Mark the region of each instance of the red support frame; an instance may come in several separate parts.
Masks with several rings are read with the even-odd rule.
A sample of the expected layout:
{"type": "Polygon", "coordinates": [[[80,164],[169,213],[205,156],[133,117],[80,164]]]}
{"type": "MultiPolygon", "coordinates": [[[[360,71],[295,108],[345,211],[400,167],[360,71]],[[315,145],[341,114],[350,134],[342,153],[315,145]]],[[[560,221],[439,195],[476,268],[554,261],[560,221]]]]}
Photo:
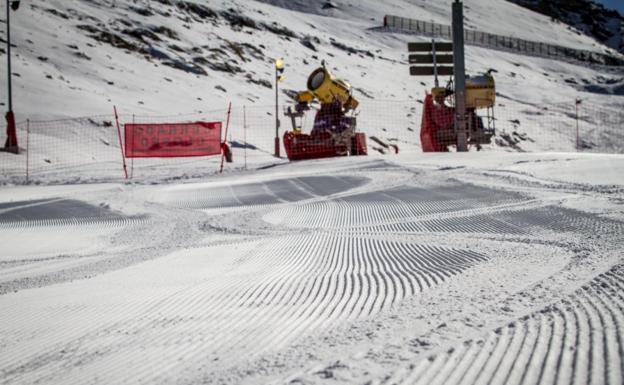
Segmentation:
{"type": "Polygon", "coordinates": [[[114,111],[116,123],[116,125],[118,133],[119,144],[122,158],[123,169],[124,171],[125,179],[128,179],[128,175],[125,156],[124,153],[124,149],[121,136],[121,132],[118,115],[117,110],[115,105],[114,107],[114,111]]]}

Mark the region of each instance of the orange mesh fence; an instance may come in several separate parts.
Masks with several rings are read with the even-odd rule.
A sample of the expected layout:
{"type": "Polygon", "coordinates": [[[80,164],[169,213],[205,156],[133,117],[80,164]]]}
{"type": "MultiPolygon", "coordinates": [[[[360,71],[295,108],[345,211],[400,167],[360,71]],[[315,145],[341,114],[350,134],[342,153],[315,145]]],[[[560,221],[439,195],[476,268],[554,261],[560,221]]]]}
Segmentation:
{"type": "MultiPolygon", "coordinates": [[[[321,112],[318,105],[300,112],[292,106],[280,106],[279,127],[276,131],[275,106],[233,106],[226,140],[234,161],[225,165],[225,171],[238,168],[255,168],[292,159],[362,155],[392,157],[420,154],[435,142],[434,150],[453,150],[458,138],[453,126],[454,114],[450,107],[433,105],[425,115],[427,98],[395,101],[363,99],[356,112],[327,109],[321,112]],[[279,159],[275,158],[277,136],[279,143],[279,159]]],[[[546,104],[530,104],[499,98],[493,111],[481,110],[469,111],[466,117],[468,148],[489,151],[575,152],[624,153],[624,112],[618,109],[597,105],[587,101],[546,104]]],[[[123,161],[115,119],[112,115],[48,121],[22,122],[18,124],[18,137],[21,151],[18,155],[0,152],[0,167],[3,183],[24,181],[73,182],[124,179],[123,161]]],[[[218,172],[221,158],[217,156],[200,156],[188,158],[126,158],[129,178],[146,181],[203,176],[218,172]]],[[[227,108],[202,113],[164,116],[144,115],[121,115],[119,119],[124,149],[129,148],[122,133],[125,124],[223,122],[224,137],[227,108]]]]}

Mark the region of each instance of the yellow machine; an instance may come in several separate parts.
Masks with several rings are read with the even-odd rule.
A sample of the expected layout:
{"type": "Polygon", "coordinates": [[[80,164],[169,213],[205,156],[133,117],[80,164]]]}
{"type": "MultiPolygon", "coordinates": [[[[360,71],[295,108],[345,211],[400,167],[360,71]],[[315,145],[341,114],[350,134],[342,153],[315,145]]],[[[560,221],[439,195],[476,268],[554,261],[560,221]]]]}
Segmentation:
{"type": "MultiPolygon", "coordinates": [[[[495,104],[495,99],[496,95],[494,78],[489,74],[482,75],[466,78],[466,108],[471,109],[476,109],[493,108],[495,104]]],[[[432,88],[431,93],[435,101],[439,103],[454,93],[450,84],[449,87],[436,87],[432,88]]]]}
{"type": "Polygon", "coordinates": [[[313,71],[309,77],[307,83],[308,90],[299,92],[296,96],[297,105],[294,112],[290,106],[285,114],[292,119],[294,133],[300,133],[300,128],[296,123],[295,118],[304,116],[305,111],[310,110],[310,105],[314,100],[318,100],[321,106],[315,117],[314,130],[335,131],[343,131],[348,128],[354,131],[355,127],[355,117],[347,117],[346,115],[349,111],[353,111],[358,107],[359,103],[352,95],[352,88],[350,84],[344,80],[335,78],[331,72],[326,68],[323,61],[323,66],[313,71]],[[340,123],[336,124],[338,119],[340,123]],[[342,127],[335,127],[338,125],[342,127]]]}
{"type": "Polygon", "coordinates": [[[469,77],[466,80],[466,107],[477,109],[490,108],[494,107],[496,94],[495,89],[495,82],[493,77],[490,74],[480,75],[481,76],[469,77]]]}
{"type": "MultiPolygon", "coordinates": [[[[439,152],[448,151],[448,146],[457,143],[455,127],[454,87],[451,81],[446,87],[434,87],[425,98],[420,138],[423,151],[428,152],[439,152]]],[[[468,143],[479,147],[483,144],[489,144],[495,132],[494,108],[496,95],[494,78],[488,73],[483,75],[466,78],[466,119],[468,135],[468,143]],[[475,111],[479,109],[487,109],[486,117],[479,117],[475,111]]]]}
{"type": "Polygon", "coordinates": [[[284,146],[290,160],[308,159],[347,155],[366,155],[366,149],[365,134],[356,132],[356,118],[353,113],[360,103],[352,95],[352,88],[350,84],[343,80],[335,78],[325,66],[323,61],[323,65],[312,72],[307,81],[307,90],[298,93],[295,98],[297,103],[293,108],[289,106],[284,114],[291,118],[293,130],[284,134],[284,146]],[[317,99],[321,106],[316,111],[312,131],[308,134],[301,133],[301,126],[297,124],[297,118],[302,120],[306,112],[311,109],[311,103],[317,99]]]}
{"type": "Polygon", "coordinates": [[[311,101],[310,98],[316,97],[321,104],[330,104],[338,100],[346,111],[356,109],[359,103],[352,96],[352,88],[350,84],[343,80],[337,79],[324,66],[312,72],[308,79],[307,85],[308,91],[303,91],[300,95],[301,99],[298,101],[311,101]]]}

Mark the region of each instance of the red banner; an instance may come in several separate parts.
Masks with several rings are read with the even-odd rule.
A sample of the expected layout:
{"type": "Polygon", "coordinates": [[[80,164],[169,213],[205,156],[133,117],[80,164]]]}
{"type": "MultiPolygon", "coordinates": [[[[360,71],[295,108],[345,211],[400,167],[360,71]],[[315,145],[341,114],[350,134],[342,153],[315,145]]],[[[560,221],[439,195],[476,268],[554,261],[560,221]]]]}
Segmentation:
{"type": "Polygon", "coordinates": [[[197,122],[193,123],[151,124],[125,124],[125,156],[129,158],[152,157],[186,157],[216,155],[221,154],[221,122],[197,122]]]}

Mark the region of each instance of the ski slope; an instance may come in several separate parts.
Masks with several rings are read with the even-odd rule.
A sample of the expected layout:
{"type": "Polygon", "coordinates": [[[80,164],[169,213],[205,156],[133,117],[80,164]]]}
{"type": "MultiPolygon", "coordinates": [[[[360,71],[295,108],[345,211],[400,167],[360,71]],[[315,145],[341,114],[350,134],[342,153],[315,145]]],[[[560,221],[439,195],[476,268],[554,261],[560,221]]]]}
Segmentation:
{"type": "Polygon", "coordinates": [[[501,156],[494,164],[484,153],[465,168],[454,168],[458,153],[436,157],[405,157],[405,162],[357,157],[286,164],[253,173],[230,175],[210,181],[152,185],[122,184],[5,187],[1,192],[0,232],[3,242],[0,278],[1,328],[0,381],[7,384],[58,383],[255,383],[324,382],[331,378],[345,384],[389,378],[398,383],[534,383],[580,380],[591,383],[615,382],[622,362],[622,287],[620,277],[624,215],[621,204],[623,180],[606,176],[597,185],[554,180],[538,172],[518,174],[513,166],[539,161],[557,165],[578,161],[575,174],[592,173],[591,165],[609,161],[620,168],[624,163],[622,156],[535,154],[501,156]]]}

